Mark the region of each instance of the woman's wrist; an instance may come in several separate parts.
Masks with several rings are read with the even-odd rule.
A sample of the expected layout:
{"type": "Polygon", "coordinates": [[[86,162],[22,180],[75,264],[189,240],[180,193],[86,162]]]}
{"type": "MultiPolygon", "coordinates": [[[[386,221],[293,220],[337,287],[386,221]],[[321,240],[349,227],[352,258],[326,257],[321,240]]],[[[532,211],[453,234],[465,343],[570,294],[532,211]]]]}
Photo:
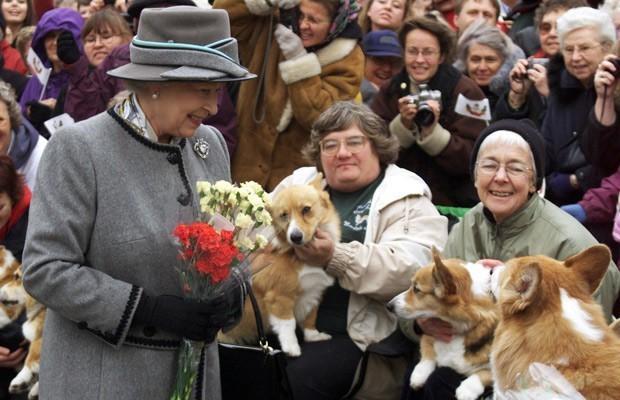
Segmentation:
{"type": "Polygon", "coordinates": [[[515,92],[511,89],[508,95],[508,103],[511,108],[517,110],[521,108],[525,102],[525,97],[515,92]]]}
{"type": "Polygon", "coordinates": [[[607,127],[613,125],[616,121],[616,112],[615,108],[614,99],[612,95],[607,97],[597,97],[594,108],[595,116],[596,120],[602,125],[607,127]]]}

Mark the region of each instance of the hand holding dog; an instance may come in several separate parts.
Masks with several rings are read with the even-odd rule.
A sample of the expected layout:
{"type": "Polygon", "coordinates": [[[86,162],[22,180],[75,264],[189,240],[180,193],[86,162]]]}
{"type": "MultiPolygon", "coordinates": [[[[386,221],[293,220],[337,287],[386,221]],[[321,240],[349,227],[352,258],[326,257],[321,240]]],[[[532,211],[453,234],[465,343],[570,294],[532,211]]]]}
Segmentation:
{"type": "Polygon", "coordinates": [[[12,352],[8,348],[0,346],[0,368],[15,368],[20,365],[20,364],[25,358],[27,354],[26,350],[21,347],[12,352]]]}
{"type": "Polygon", "coordinates": [[[295,254],[303,261],[309,265],[323,267],[328,264],[333,256],[335,245],[331,236],[326,232],[320,229],[317,229],[313,240],[303,246],[294,247],[295,254]]]}
{"type": "Polygon", "coordinates": [[[454,333],[453,329],[451,324],[438,318],[418,318],[416,322],[423,332],[427,335],[431,336],[440,341],[447,343],[451,341],[454,333]]]}

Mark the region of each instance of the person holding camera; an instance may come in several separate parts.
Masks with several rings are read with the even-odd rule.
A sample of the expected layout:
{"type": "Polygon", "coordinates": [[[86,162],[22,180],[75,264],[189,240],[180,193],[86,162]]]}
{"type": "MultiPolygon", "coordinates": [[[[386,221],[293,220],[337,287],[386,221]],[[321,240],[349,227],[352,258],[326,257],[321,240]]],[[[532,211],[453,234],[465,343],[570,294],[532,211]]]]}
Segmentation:
{"type": "Polygon", "coordinates": [[[445,25],[429,18],[421,17],[407,21],[398,35],[404,50],[404,69],[376,94],[371,108],[389,124],[389,130],[400,140],[401,152],[397,164],[420,175],[430,186],[435,204],[450,206],[471,207],[478,201],[468,171],[467,166],[473,144],[479,133],[485,126],[485,121],[455,111],[457,100],[460,96],[468,105],[486,98],[476,83],[451,66],[451,55],[455,46],[454,33],[445,25]]]}
{"type": "Polygon", "coordinates": [[[620,111],[620,58],[620,48],[615,56],[610,54],[600,63],[594,77],[594,87],[597,95],[594,107],[588,117],[587,125],[581,138],[581,145],[588,161],[601,170],[602,176],[607,176],[615,172],[620,166],[620,142],[617,137],[620,130],[620,121],[617,116],[620,111]]]}
{"type": "Polygon", "coordinates": [[[302,154],[302,147],[309,139],[311,126],[323,111],[337,101],[353,100],[359,93],[364,73],[364,56],[359,43],[362,36],[357,20],[359,6],[355,0],[216,0],[213,7],[228,10],[231,21],[232,34],[239,42],[241,56],[251,71],[259,76],[256,82],[245,82],[240,85],[237,104],[239,128],[238,147],[232,158],[233,181],[254,180],[270,191],[297,168],[308,164],[302,154]]]}

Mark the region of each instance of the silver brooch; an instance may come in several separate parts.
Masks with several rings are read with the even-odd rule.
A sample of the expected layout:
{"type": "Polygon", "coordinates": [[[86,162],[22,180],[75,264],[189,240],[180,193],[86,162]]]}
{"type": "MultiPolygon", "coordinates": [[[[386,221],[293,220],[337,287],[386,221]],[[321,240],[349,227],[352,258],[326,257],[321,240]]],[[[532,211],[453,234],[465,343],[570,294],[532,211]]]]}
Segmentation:
{"type": "Polygon", "coordinates": [[[193,149],[200,158],[205,159],[206,159],[208,155],[210,150],[210,146],[208,142],[204,139],[202,138],[198,138],[194,144],[193,149]]]}

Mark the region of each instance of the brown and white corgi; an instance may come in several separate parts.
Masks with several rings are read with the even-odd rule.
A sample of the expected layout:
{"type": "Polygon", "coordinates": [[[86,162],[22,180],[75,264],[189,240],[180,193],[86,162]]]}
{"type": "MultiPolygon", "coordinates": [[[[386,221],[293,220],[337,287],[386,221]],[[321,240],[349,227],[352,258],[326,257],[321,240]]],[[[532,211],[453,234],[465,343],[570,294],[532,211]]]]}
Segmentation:
{"type": "MultiPolygon", "coordinates": [[[[0,245],[0,287],[16,280],[16,274],[20,268],[20,264],[10,251],[3,246],[0,245]]],[[[7,302],[0,302],[0,330],[18,318],[24,309],[26,303],[22,302],[5,301],[7,302]]]]}
{"type": "MultiPolygon", "coordinates": [[[[317,341],[331,339],[330,335],[318,331],[315,326],[318,307],[325,289],[334,284],[334,278],[327,274],[322,267],[305,265],[296,255],[293,249],[297,246],[303,246],[312,240],[318,228],[328,233],[336,243],[340,240],[340,220],[337,212],[330,200],[328,193],[322,189],[322,174],[318,174],[312,182],[306,185],[296,185],[285,188],[275,194],[270,207],[276,236],[272,252],[264,254],[260,262],[270,264],[253,276],[252,287],[263,317],[263,325],[278,336],[282,350],[290,356],[300,356],[301,350],[295,332],[297,324],[303,327],[305,341],[317,341]]],[[[245,343],[255,342],[257,334],[254,316],[249,300],[245,304],[244,312],[241,322],[233,329],[220,335],[219,339],[224,342],[245,343]]]]}
{"type": "MultiPolygon", "coordinates": [[[[22,393],[28,390],[28,399],[30,400],[38,398],[38,375],[39,371],[43,328],[45,316],[46,308],[29,295],[25,290],[23,286],[21,269],[18,263],[18,268],[14,270],[12,278],[0,287],[0,304],[13,306],[18,305],[26,309],[26,320],[22,326],[22,332],[25,339],[29,341],[29,349],[23,367],[11,382],[9,388],[9,392],[14,393],[22,393]]],[[[11,253],[2,248],[0,251],[0,259],[11,253]]]]}
{"type": "Polygon", "coordinates": [[[491,293],[491,270],[480,264],[467,263],[456,259],[441,260],[438,250],[432,247],[433,262],[419,269],[412,279],[411,287],[388,302],[388,308],[402,318],[408,319],[427,318],[438,318],[450,323],[453,327],[454,333],[452,340],[448,343],[437,340],[427,335],[422,335],[420,343],[421,358],[410,376],[410,386],[415,389],[422,387],[436,367],[449,367],[468,377],[457,388],[455,395],[458,400],[475,400],[483,393],[485,388],[492,386],[492,376],[489,361],[493,333],[498,321],[498,312],[491,293]]]}
{"type": "Polygon", "coordinates": [[[500,274],[500,278],[492,289],[498,298],[501,314],[492,349],[492,365],[495,382],[495,394],[502,400],[506,391],[527,389],[522,386],[531,364],[540,363],[555,367],[587,400],[620,399],[620,339],[607,324],[601,308],[591,297],[606,273],[610,260],[610,251],[604,245],[595,245],[561,262],[545,256],[528,256],[509,260],[500,274]]]}

